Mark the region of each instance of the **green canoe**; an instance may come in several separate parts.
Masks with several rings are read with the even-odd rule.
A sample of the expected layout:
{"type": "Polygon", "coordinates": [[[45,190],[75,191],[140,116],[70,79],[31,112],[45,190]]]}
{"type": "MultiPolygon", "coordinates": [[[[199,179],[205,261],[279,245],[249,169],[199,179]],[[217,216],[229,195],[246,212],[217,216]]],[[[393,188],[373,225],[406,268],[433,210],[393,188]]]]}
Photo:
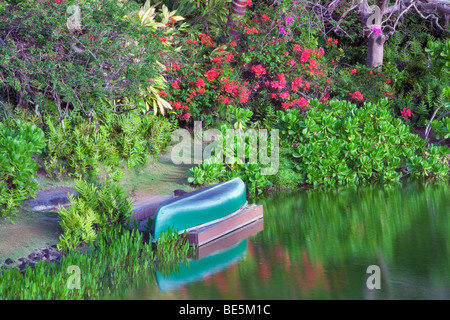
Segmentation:
{"type": "Polygon", "coordinates": [[[218,220],[239,210],[246,202],[246,186],[240,178],[234,178],[232,180],[203,188],[183,195],[163,203],[157,210],[153,224],[154,228],[153,237],[154,241],[160,237],[160,233],[171,228],[181,233],[188,229],[213,223],[218,220]]]}

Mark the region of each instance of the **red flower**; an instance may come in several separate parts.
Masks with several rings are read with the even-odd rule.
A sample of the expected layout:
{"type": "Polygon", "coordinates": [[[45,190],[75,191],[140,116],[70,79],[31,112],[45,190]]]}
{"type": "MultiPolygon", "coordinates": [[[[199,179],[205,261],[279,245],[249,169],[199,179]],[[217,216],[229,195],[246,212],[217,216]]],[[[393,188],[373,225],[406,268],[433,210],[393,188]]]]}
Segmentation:
{"type": "Polygon", "coordinates": [[[203,79],[200,78],[196,80],[195,84],[197,87],[201,87],[205,86],[205,83],[203,79]]]}
{"type": "Polygon", "coordinates": [[[255,73],[257,78],[259,78],[262,74],[266,74],[266,69],[264,68],[259,64],[260,65],[254,65],[252,66],[251,71],[255,73]]]}
{"type": "MultiPolygon", "coordinates": [[[[386,84],[388,84],[392,81],[389,79],[388,79],[386,80],[386,84]]],[[[409,109],[408,108],[408,110],[409,110],[409,109]]]]}
{"type": "Polygon", "coordinates": [[[293,83],[297,86],[301,86],[302,84],[302,78],[300,77],[296,77],[293,81],[293,83]]]}
{"type": "Polygon", "coordinates": [[[166,97],[167,95],[168,94],[164,91],[159,91],[158,94],[159,95],[163,97],[166,97]]]}
{"type": "Polygon", "coordinates": [[[313,51],[310,49],[306,49],[302,52],[301,57],[301,62],[304,63],[308,61],[309,60],[310,54],[313,51]]]}
{"type": "Polygon", "coordinates": [[[251,28],[249,28],[245,27],[246,33],[247,34],[259,33],[258,32],[258,31],[255,27],[251,28]]]}
{"type": "Polygon", "coordinates": [[[230,46],[235,47],[238,45],[234,42],[232,42],[231,41],[230,46]]]}
{"type": "Polygon", "coordinates": [[[265,13],[261,18],[263,21],[271,20],[265,13]]]}
{"type": "Polygon", "coordinates": [[[355,74],[357,73],[357,69],[355,68],[351,70],[350,73],[355,74]]]}
{"type": "Polygon", "coordinates": [[[229,62],[230,62],[230,60],[234,58],[234,57],[233,53],[230,52],[225,55],[225,60],[229,62]]]}
{"type": "Polygon", "coordinates": [[[304,107],[308,106],[309,104],[309,103],[305,98],[301,97],[300,99],[296,101],[296,102],[298,106],[303,108],[304,107]]]}
{"type": "Polygon", "coordinates": [[[294,46],[293,50],[296,51],[301,51],[301,49],[300,45],[296,44],[294,44],[294,46]]]}
{"type": "Polygon", "coordinates": [[[218,73],[214,67],[213,67],[208,71],[206,73],[207,79],[210,81],[212,81],[216,79],[219,75],[219,71],[218,73]]]}
{"type": "Polygon", "coordinates": [[[188,113],[185,114],[180,117],[184,119],[188,119],[192,116],[188,113]]]}
{"type": "Polygon", "coordinates": [[[271,96],[272,98],[276,98],[277,94],[275,93],[271,93],[271,96]]]}
{"type": "Polygon", "coordinates": [[[358,91],[353,92],[355,93],[350,93],[351,98],[360,101],[363,99],[363,95],[358,91]]]}
{"type": "Polygon", "coordinates": [[[295,65],[295,61],[293,60],[291,60],[287,62],[288,65],[293,66],[295,65]]]}
{"type": "Polygon", "coordinates": [[[172,82],[171,85],[173,88],[178,89],[180,88],[178,84],[178,81],[176,80],[172,82]]]}

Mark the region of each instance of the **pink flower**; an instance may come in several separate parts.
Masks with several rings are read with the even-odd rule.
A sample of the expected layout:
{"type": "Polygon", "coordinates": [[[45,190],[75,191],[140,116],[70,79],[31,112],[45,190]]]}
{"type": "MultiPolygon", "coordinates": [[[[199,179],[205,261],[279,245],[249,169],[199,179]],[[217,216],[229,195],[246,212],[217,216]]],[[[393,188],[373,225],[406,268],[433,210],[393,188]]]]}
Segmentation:
{"type": "Polygon", "coordinates": [[[289,93],[287,92],[282,92],[281,94],[280,92],[280,97],[283,99],[287,98],[288,96],[289,98],[289,93]]]}
{"type": "Polygon", "coordinates": [[[192,116],[188,113],[185,114],[180,117],[184,119],[188,119],[192,116]]]}
{"type": "Polygon", "coordinates": [[[289,60],[291,61],[287,61],[287,64],[291,66],[294,66],[295,65],[295,61],[293,60],[289,60]]]}
{"type": "Polygon", "coordinates": [[[377,34],[381,34],[382,32],[380,28],[376,26],[373,27],[373,32],[375,32],[377,34]]]}
{"type": "Polygon", "coordinates": [[[357,69],[352,69],[350,72],[350,73],[355,74],[357,73],[357,69]]]}
{"type": "Polygon", "coordinates": [[[411,117],[411,110],[409,109],[404,108],[404,109],[400,111],[401,115],[401,116],[406,118],[411,117]]]}

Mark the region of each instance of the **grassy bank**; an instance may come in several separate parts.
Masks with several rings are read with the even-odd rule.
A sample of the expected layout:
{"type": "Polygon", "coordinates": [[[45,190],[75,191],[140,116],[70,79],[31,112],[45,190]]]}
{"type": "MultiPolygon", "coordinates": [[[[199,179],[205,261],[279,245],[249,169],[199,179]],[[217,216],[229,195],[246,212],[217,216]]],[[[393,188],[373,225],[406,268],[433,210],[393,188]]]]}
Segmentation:
{"type": "MultiPolygon", "coordinates": [[[[19,209],[19,213],[13,217],[14,225],[6,217],[0,218],[0,264],[9,258],[14,261],[31,253],[34,248],[38,248],[55,245],[62,230],[57,220],[58,214],[54,212],[33,211],[25,202],[19,209]]],[[[188,192],[194,190],[187,182],[189,165],[175,165],[170,161],[170,150],[160,155],[158,159],[149,159],[146,166],[136,169],[128,169],[125,163],[120,169],[124,175],[120,183],[132,199],[135,205],[152,195],[167,194],[172,194],[173,190],[180,189],[188,192]]],[[[39,175],[39,191],[48,191],[50,195],[52,190],[64,187],[73,188],[75,179],[67,177],[63,177],[59,179],[50,178],[44,175],[39,175]]],[[[97,178],[102,179],[106,173],[103,169],[97,178]]]]}

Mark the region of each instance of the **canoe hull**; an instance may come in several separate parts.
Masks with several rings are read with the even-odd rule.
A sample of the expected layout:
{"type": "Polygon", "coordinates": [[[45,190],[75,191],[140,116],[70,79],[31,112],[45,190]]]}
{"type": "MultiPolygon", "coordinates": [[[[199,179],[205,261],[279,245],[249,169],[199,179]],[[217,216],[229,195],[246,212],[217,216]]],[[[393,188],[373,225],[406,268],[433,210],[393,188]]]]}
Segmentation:
{"type": "Polygon", "coordinates": [[[229,181],[221,183],[194,191],[164,203],[157,210],[154,223],[154,230],[153,239],[159,239],[161,232],[171,229],[180,232],[205,224],[211,223],[235,212],[241,208],[246,202],[246,186],[240,178],[236,178],[229,181]]]}

